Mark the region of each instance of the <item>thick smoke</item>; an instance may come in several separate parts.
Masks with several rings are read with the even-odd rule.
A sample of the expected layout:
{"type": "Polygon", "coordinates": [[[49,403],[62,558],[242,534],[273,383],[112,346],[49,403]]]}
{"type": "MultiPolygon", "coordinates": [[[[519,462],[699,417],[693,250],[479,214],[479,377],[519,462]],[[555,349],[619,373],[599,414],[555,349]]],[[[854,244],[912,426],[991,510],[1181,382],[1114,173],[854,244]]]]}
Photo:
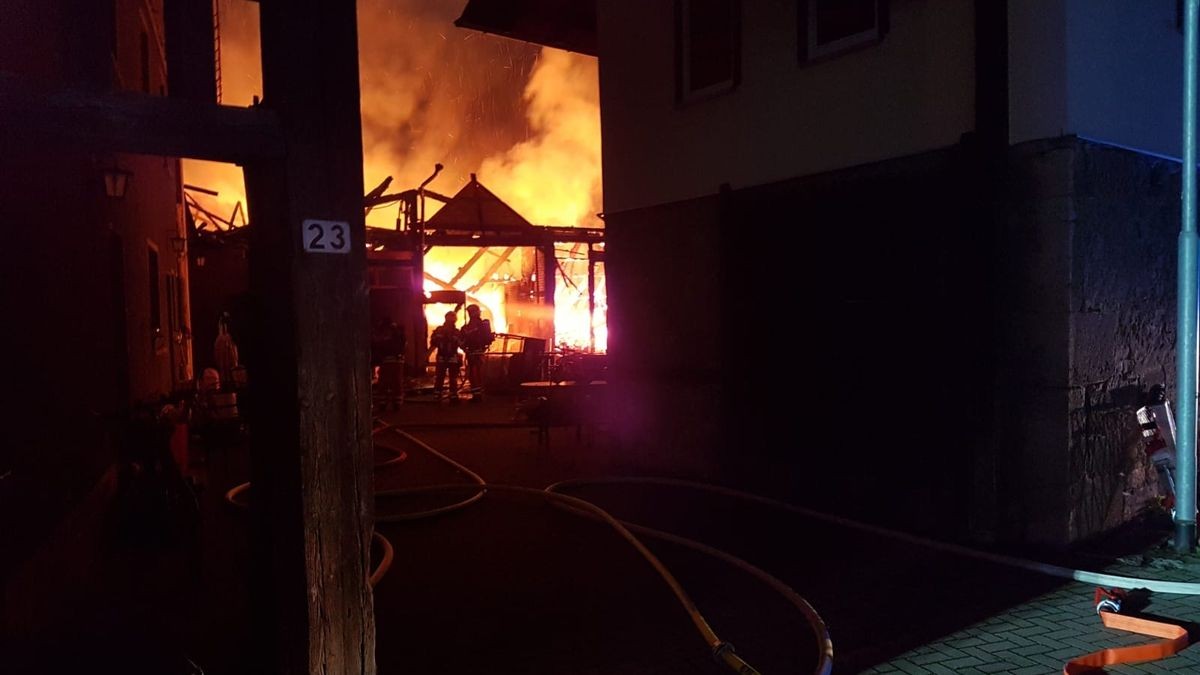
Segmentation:
{"type": "MultiPolygon", "coordinates": [[[[592,216],[599,208],[600,187],[598,85],[594,59],[453,27],[465,0],[360,0],[358,4],[365,183],[368,190],[388,175],[394,176],[391,192],[417,186],[439,162],[446,168],[429,189],[452,194],[473,174],[535,224],[597,224],[592,216]]],[[[257,4],[242,0],[221,0],[223,102],[228,105],[248,105],[261,91],[257,4]]],[[[228,213],[242,196],[240,172],[236,167],[189,161],[185,170],[188,182],[221,190],[218,213],[228,213]]],[[[392,227],[395,208],[374,210],[367,221],[373,226],[392,227]]]]}

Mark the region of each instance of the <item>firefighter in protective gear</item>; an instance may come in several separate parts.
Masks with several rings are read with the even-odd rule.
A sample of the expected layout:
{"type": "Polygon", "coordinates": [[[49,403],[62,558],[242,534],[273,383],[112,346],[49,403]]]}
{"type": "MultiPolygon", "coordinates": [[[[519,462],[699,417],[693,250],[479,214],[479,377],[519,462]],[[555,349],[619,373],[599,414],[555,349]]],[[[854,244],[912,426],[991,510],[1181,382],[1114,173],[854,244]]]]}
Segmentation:
{"type": "Polygon", "coordinates": [[[495,337],[489,320],[482,318],[480,306],[472,304],[467,306],[468,321],[461,330],[464,350],[466,354],[467,378],[470,383],[470,389],[473,402],[481,401],[483,396],[483,356],[495,337]]]}
{"type": "Polygon", "coordinates": [[[449,375],[449,400],[458,401],[458,382],[460,367],[459,349],[462,345],[462,335],[456,325],[457,316],[454,311],[446,312],[444,323],[433,331],[430,340],[430,353],[436,352],[434,393],[437,398],[441,399],[446,376],[449,375]]]}
{"type": "Polygon", "coordinates": [[[396,409],[403,403],[404,391],[404,354],[406,347],[406,339],[403,329],[389,317],[381,317],[374,328],[371,338],[371,366],[377,375],[379,407],[381,411],[389,407],[396,409]]]}

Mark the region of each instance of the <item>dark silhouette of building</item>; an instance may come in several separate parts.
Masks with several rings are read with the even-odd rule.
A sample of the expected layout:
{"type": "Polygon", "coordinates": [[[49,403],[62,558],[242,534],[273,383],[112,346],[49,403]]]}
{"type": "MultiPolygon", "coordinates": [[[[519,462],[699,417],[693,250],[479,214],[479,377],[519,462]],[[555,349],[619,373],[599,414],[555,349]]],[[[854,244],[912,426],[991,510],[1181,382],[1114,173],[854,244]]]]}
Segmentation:
{"type": "MultiPolygon", "coordinates": [[[[0,220],[8,234],[0,262],[6,285],[4,313],[10,347],[4,367],[13,386],[0,455],[2,509],[0,529],[21,535],[4,551],[20,556],[62,511],[82,498],[114,459],[112,432],[134,405],[153,403],[192,379],[192,351],[180,166],[178,158],[113,151],[71,141],[69,124],[53,133],[61,142],[48,142],[23,121],[22,96],[35,97],[49,90],[163,97],[170,90],[163,2],[123,3],[19,2],[6,4],[0,42],[0,118],[5,128],[0,156],[0,220]]],[[[208,69],[212,69],[211,10],[208,6],[208,69]]]]}
{"type": "Polygon", "coordinates": [[[834,508],[977,538],[1064,543],[1122,523],[1144,507],[1150,482],[1129,421],[1137,390],[1173,376],[1174,238],[1178,228],[1181,37],[1174,2],[1118,3],[857,0],[853,2],[605,2],[585,3],[470,0],[459,25],[597,55],[600,61],[605,217],[611,273],[611,377],[626,389],[625,432],[632,456],[660,470],[756,483],[834,508]],[[765,347],[757,325],[773,316],[779,331],[765,347]]]}

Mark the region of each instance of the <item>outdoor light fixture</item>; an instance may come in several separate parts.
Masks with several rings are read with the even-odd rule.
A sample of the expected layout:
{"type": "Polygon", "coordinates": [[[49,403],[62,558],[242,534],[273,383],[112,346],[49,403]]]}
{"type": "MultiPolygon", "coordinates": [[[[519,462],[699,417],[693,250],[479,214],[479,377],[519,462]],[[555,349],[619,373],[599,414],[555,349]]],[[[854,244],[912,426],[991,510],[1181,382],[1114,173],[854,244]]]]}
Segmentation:
{"type": "Polygon", "coordinates": [[[185,255],[186,247],[187,241],[185,237],[173,236],[169,239],[172,250],[179,256],[185,255]]]}
{"type": "Polygon", "coordinates": [[[104,178],[105,192],[108,197],[117,198],[123,198],[126,191],[128,180],[131,177],[132,173],[116,167],[112,167],[104,170],[104,178]]]}

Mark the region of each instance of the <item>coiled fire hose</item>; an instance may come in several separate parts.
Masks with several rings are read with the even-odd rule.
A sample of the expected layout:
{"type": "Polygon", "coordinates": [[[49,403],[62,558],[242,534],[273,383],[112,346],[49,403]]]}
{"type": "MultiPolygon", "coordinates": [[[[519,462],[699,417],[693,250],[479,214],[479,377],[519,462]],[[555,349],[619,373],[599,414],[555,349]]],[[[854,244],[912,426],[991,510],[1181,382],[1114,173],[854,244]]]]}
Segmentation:
{"type": "Polygon", "coordinates": [[[1158,660],[1177,654],[1190,645],[1187,629],[1175,624],[1138,617],[1120,614],[1122,603],[1126,596],[1122,590],[1097,588],[1095,594],[1096,609],[1105,627],[1128,631],[1162,639],[1154,643],[1124,647],[1103,649],[1071,660],[1063,668],[1064,675],[1078,675],[1096,671],[1110,665],[1135,663],[1158,660]]]}

